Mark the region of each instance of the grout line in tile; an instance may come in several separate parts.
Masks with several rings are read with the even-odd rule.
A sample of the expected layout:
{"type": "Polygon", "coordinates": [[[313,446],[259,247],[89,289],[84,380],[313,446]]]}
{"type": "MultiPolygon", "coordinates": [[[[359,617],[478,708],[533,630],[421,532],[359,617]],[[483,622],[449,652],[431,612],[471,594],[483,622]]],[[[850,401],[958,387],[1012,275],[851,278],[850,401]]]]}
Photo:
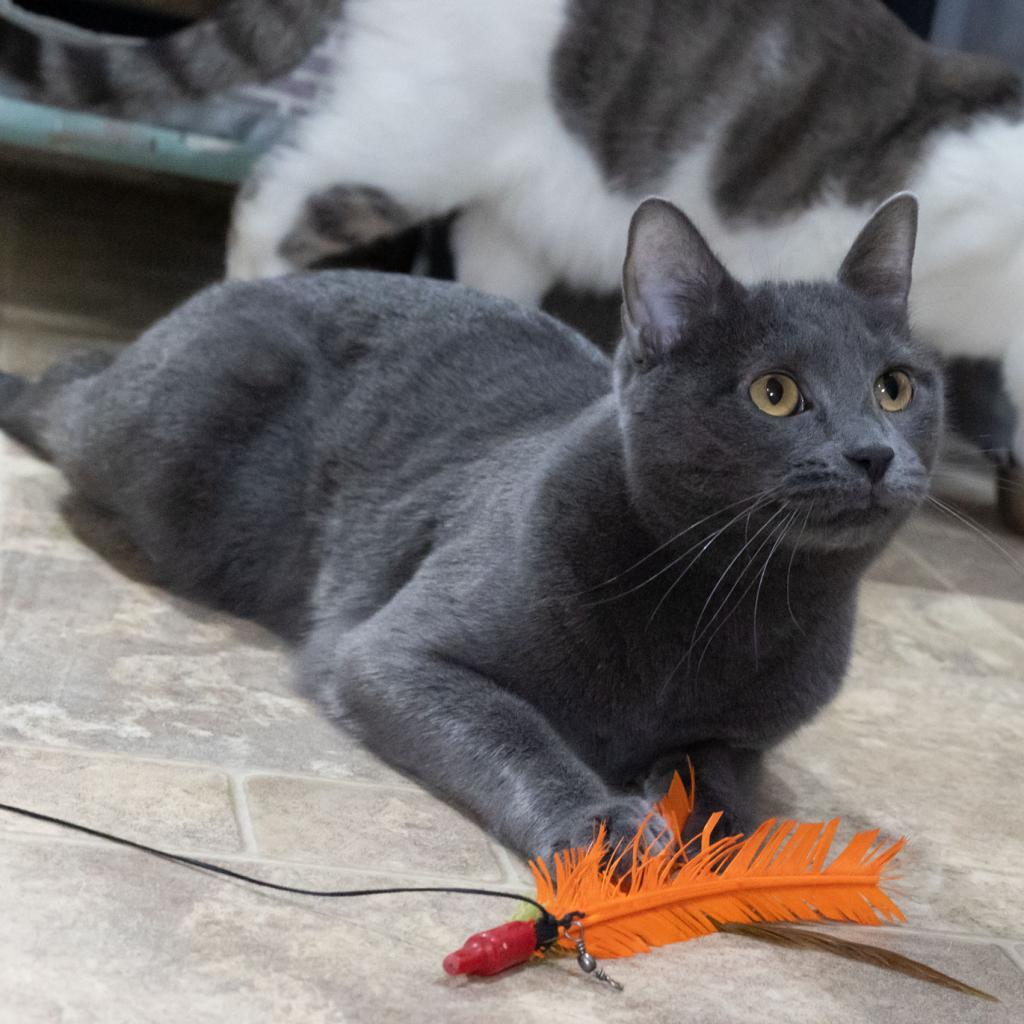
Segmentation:
{"type": "Polygon", "coordinates": [[[229,773],[228,776],[230,796],[244,851],[258,854],[259,850],[256,840],[244,786],[241,779],[234,773],[229,773]]]}
{"type": "Polygon", "coordinates": [[[273,768],[253,768],[185,758],[160,757],[115,750],[102,750],[73,744],[53,745],[7,737],[0,737],[0,749],[7,747],[37,751],[44,753],[68,754],[105,759],[204,769],[227,774],[235,774],[243,782],[251,777],[263,776],[301,781],[324,782],[364,789],[383,789],[407,792],[425,791],[414,782],[395,781],[384,783],[379,783],[367,780],[350,780],[273,768]]]}
{"type": "Polygon", "coordinates": [[[64,745],[54,745],[38,743],[26,740],[4,737],[0,739],[0,749],[7,747],[56,754],[69,754],[106,760],[127,761],[178,767],[197,768],[220,772],[226,775],[231,769],[214,763],[187,759],[162,758],[149,755],[139,755],[113,750],[102,750],[70,744],[64,745]]]}
{"type": "Polygon", "coordinates": [[[1008,942],[1000,944],[1013,963],[1024,973],[1024,944],[1019,943],[1015,945],[1008,942]]]}
{"type": "Polygon", "coordinates": [[[509,880],[509,884],[515,885],[520,884],[528,885],[529,883],[524,880],[521,881],[518,876],[518,869],[513,855],[501,844],[494,840],[490,840],[490,846],[503,871],[505,877],[509,880]]]}
{"type": "MultiPolygon", "coordinates": [[[[94,849],[116,847],[126,850],[121,844],[61,828],[61,826],[50,823],[41,823],[57,830],[50,834],[14,823],[0,826],[0,837],[21,839],[42,844],[56,843],[63,845],[86,847],[94,849]]],[[[153,848],[172,854],[199,859],[214,860],[225,859],[245,861],[244,853],[233,853],[222,850],[196,849],[189,847],[181,847],[169,842],[153,848]]],[[[131,841],[149,845],[153,843],[145,837],[136,837],[131,841]]],[[[111,829],[111,835],[121,838],[120,833],[111,829]]],[[[90,826],[102,831],[98,825],[90,826]]]]}
{"type": "MultiPolygon", "coordinates": [[[[469,876],[451,876],[425,873],[403,868],[383,870],[368,867],[329,865],[311,862],[277,860],[264,857],[203,850],[177,848],[169,844],[160,848],[171,853],[254,870],[261,866],[270,869],[305,869],[343,876],[381,878],[382,885],[391,884],[388,879],[403,878],[415,883],[488,888],[522,894],[523,887],[512,882],[469,876]]],[[[94,849],[111,848],[113,844],[72,834],[57,833],[50,835],[15,828],[0,830],[0,836],[42,845],[54,842],[64,845],[94,849]]],[[[138,856],[147,856],[139,851],[138,856]]]]}
{"type": "Polygon", "coordinates": [[[282,778],[299,781],[322,783],[360,790],[378,790],[403,793],[418,792],[428,795],[426,790],[414,783],[396,782],[376,782],[351,779],[337,779],[321,776],[284,772],[279,772],[273,769],[237,769],[238,777],[242,783],[261,778],[282,778]]]}

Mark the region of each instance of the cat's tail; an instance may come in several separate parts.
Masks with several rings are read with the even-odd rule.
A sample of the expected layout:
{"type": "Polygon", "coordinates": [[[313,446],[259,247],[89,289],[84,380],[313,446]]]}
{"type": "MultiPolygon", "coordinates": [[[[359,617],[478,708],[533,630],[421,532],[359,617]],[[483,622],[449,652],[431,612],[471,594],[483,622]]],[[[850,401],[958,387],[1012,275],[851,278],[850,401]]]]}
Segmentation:
{"type": "Polygon", "coordinates": [[[345,0],[223,0],[205,18],[166,36],[142,39],[95,34],[21,11],[11,0],[0,0],[0,75],[17,80],[28,98],[69,107],[114,112],[151,103],[203,97],[239,83],[268,80],[293,68],[325,34],[345,0]]]}
{"type": "Polygon", "coordinates": [[[69,386],[78,381],[91,377],[107,368],[115,357],[111,353],[100,351],[91,351],[70,356],[51,366],[38,381],[33,382],[19,376],[0,372],[0,430],[26,445],[44,458],[52,460],[61,444],[61,439],[66,432],[62,404],[69,386]]]}
{"type": "Polygon", "coordinates": [[[28,381],[21,377],[0,371],[0,417],[2,417],[4,410],[12,404],[28,385],[28,381]]]}
{"type": "Polygon", "coordinates": [[[15,438],[33,447],[24,435],[24,430],[19,427],[19,406],[24,404],[24,398],[31,388],[31,383],[26,378],[0,371],[0,432],[6,433],[15,438]]]}

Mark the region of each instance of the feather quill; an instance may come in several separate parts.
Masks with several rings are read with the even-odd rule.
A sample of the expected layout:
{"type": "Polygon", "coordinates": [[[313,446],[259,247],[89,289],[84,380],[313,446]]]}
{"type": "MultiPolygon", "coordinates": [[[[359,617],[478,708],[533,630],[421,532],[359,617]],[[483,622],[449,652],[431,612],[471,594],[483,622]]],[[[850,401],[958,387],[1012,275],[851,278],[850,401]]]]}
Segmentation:
{"type": "Polygon", "coordinates": [[[825,952],[858,962],[871,964],[991,1002],[1000,1002],[995,996],[958,980],[914,959],[876,945],[852,941],[837,936],[790,925],[723,923],[715,922],[719,931],[744,936],[784,947],[825,952]]]}

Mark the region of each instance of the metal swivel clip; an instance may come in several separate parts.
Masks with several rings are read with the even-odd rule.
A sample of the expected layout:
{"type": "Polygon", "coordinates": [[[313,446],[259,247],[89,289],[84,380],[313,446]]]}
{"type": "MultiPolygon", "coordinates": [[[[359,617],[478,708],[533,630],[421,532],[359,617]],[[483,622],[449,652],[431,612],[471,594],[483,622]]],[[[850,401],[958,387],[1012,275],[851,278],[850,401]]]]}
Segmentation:
{"type": "Polygon", "coordinates": [[[565,930],[566,936],[575,941],[578,966],[583,973],[596,979],[608,985],[616,991],[623,991],[623,985],[612,978],[599,966],[598,961],[586,950],[583,923],[577,918],[565,930]]]}

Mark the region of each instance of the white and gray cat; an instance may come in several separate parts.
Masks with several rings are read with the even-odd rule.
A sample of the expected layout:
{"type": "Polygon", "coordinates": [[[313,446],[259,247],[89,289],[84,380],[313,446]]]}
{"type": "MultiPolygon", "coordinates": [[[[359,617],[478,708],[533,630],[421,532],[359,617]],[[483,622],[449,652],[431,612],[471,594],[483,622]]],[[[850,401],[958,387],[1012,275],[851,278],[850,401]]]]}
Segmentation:
{"type": "Polygon", "coordinates": [[[94,355],[59,363],[34,384],[0,373],[0,427],[53,459],[78,491],[116,516],[167,586],[269,623],[295,639],[301,684],[377,752],[471,812],[504,843],[531,855],[589,841],[597,820],[608,823],[613,842],[632,835],[674,771],[693,761],[698,782],[697,830],[712,810],[726,810],[723,830],[746,826],[761,756],[833,698],[846,670],[858,587],[864,570],[926,493],[942,422],[943,389],[937,356],[911,338],[906,317],[917,204],[903,195],[884,205],[858,236],[832,283],[742,285],[728,273],[687,218],[664,200],[647,200],[633,218],[624,272],[623,339],[614,360],[545,314],[450,283],[373,273],[331,271],[215,286],[164,319],[118,356],[94,355]]]}
{"type": "MultiPolygon", "coordinates": [[[[315,112],[266,158],[239,198],[227,262],[230,277],[252,278],[281,273],[427,218],[458,211],[453,240],[459,281],[534,305],[555,281],[600,293],[617,288],[620,241],[637,200],[655,192],[681,204],[742,280],[826,277],[870,212],[887,194],[906,188],[920,196],[922,249],[912,299],[915,328],[946,353],[1005,357],[1005,381],[1017,409],[1024,408],[1024,137],[1019,76],[990,58],[936,52],[912,34],[876,0],[434,0],[239,0],[218,4],[212,18],[173,36],[132,47],[70,46],[0,24],[0,69],[62,102],[116,108],[127,99],[201,95],[230,81],[275,74],[299,59],[312,38],[332,26],[333,73],[315,112]]],[[[1024,417],[1019,417],[1015,454],[1024,463],[1024,417]]]]}

